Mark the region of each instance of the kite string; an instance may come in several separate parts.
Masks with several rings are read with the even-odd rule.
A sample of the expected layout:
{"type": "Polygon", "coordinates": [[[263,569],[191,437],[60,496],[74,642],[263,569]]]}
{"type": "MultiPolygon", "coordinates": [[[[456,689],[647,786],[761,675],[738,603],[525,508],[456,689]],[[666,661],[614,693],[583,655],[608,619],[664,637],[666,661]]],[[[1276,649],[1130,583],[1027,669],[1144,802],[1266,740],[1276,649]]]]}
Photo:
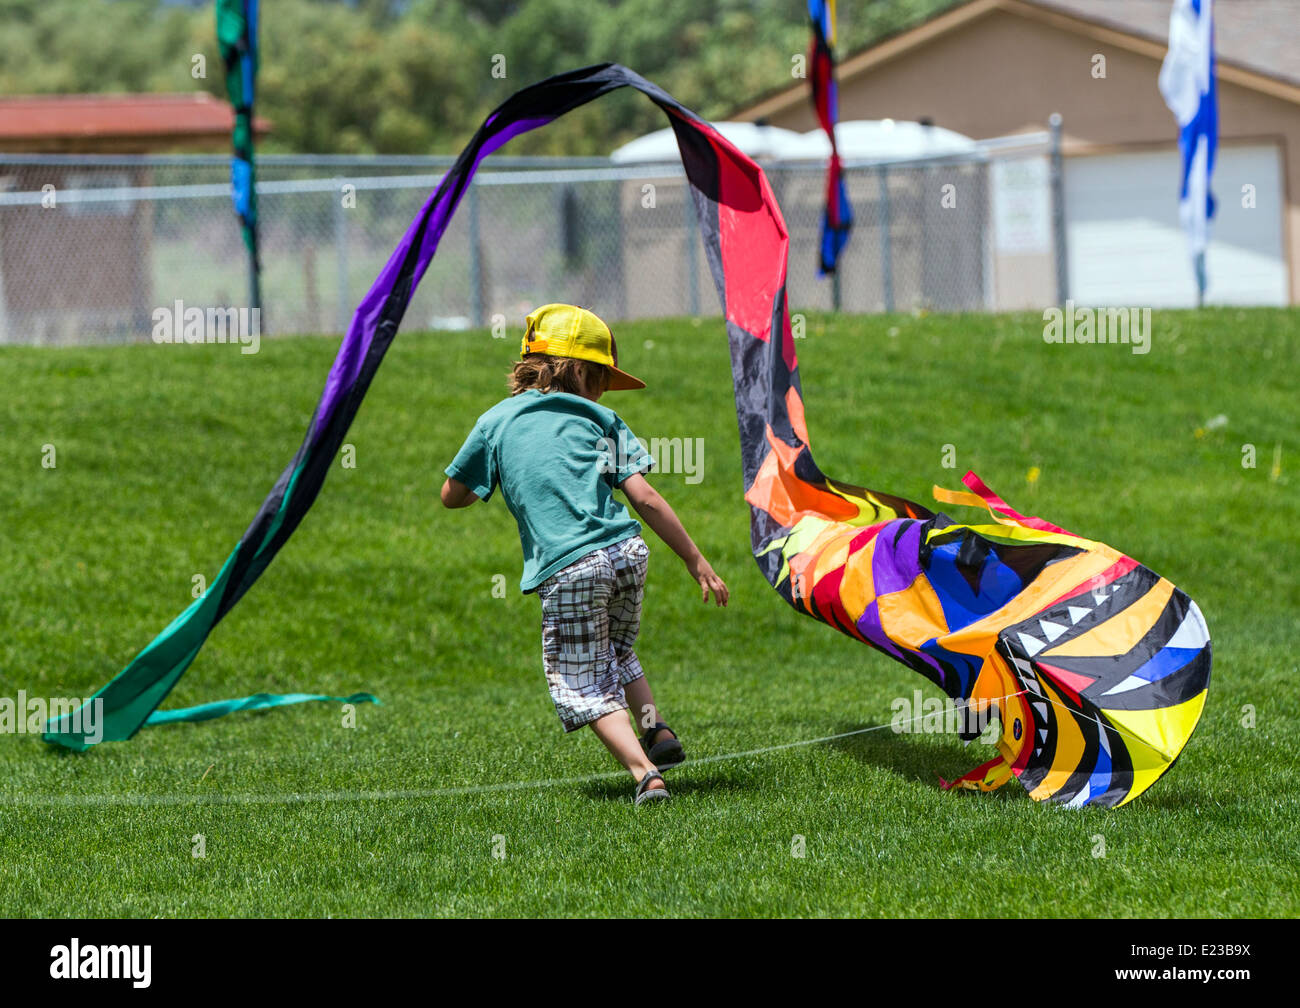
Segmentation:
{"type": "MultiPolygon", "coordinates": [[[[1077,710],[1049,696],[1035,691],[1026,685],[1023,689],[1015,693],[993,698],[986,698],[985,705],[1027,694],[1037,697],[1074,715],[1090,721],[1104,731],[1109,729],[1149,748],[1155,749],[1150,743],[1117,724],[1102,721],[1098,718],[1089,715],[1081,709],[1077,710]]],[[[1175,758],[1163,750],[1156,749],[1159,754],[1169,760],[1175,758]]]]}
{"type": "MultiPolygon", "coordinates": [[[[43,797],[23,796],[0,796],[0,805],[14,807],[49,806],[158,806],[196,804],[239,805],[358,801],[409,800],[547,788],[563,785],[575,785],[626,777],[626,771],[618,770],[575,777],[395,791],[298,793],[261,795],[257,794],[161,795],[67,795],[43,797]]],[[[830,742],[887,729],[900,733],[899,726],[914,724],[933,714],[919,714],[910,718],[841,733],[758,748],[698,758],[674,768],[679,773],[698,766],[830,742]]],[[[1003,697],[989,698],[990,702],[1007,699],[1020,694],[1010,694],[1003,697]]]]}
{"type": "Polygon", "coordinates": [[[1108,729],[1157,752],[1168,761],[1174,759],[1176,754],[1170,754],[1154,746],[1148,741],[1134,734],[1118,724],[1101,721],[1098,717],[1091,716],[1082,710],[1077,710],[1050,697],[1035,691],[1026,686],[1022,693],[1028,693],[1083,719],[1091,721],[1104,731],[1108,729]]]}
{"type": "MultiPolygon", "coordinates": [[[[625,772],[620,770],[574,777],[394,791],[294,793],[274,795],[247,794],[243,795],[69,795],[49,797],[7,796],[0,798],[0,804],[11,806],[97,806],[215,804],[294,804],[316,802],[407,800],[549,788],[564,785],[578,785],[623,777],[625,772]]],[[[914,724],[934,714],[918,714],[912,717],[835,734],[747,750],[702,757],[676,768],[679,773],[696,766],[758,756],[779,751],[827,743],[891,728],[901,734],[900,727],[914,724]]],[[[1026,687],[1014,693],[985,699],[985,703],[992,704],[1029,694],[1095,723],[1101,728],[1110,728],[1137,741],[1143,741],[1117,725],[1105,724],[1050,697],[1026,687]]]]}

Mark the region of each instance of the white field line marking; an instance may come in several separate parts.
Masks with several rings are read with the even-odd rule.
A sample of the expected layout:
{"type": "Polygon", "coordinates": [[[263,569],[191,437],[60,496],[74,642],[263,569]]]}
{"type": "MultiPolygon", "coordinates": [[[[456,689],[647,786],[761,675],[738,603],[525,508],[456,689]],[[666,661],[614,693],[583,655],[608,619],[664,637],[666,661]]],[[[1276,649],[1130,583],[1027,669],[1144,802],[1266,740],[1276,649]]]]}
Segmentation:
{"type": "MultiPolygon", "coordinates": [[[[17,807],[97,807],[126,806],[143,807],[196,805],[262,805],[410,800],[527,790],[586,783],[628,777],[627,771],[619,770],[573,777],[453,787],[372,791],[298,792],[271,794],[116,795],[110,794],[34,796],[26,795],[0,796],[0,806],[17,807]]],[[[895,727],[892,722],[832,735],[694,759],[672,769],[679,775],[699,766],[825,743],[895,727]]],[[[934,714],[918,715],[899,724],[912,724],[934,714]]]]}

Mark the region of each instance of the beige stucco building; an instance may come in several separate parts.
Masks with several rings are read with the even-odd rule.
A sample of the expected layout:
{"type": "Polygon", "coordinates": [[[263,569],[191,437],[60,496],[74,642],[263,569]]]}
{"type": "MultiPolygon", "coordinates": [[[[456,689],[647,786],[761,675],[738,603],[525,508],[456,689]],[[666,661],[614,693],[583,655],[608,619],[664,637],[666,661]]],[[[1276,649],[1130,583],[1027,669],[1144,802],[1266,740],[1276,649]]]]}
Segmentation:
{"type": "MultiPolygon", "coordinates": [[[[1194,291],[1177,224],[1178,180],[1177,127],[1156,86],[1168,34],[1171,0],[971,0],[864,50],[839,56],[840,119],[926,120],[978,139],[1045,129],[1051,113],[1063,115],[1066,213],[1071,294],[1099,303],[1187,304],[1194,291]]],[[[1219,204],[1209,257],[1209,302],[1296,303],[1300,296],[1300,4],[1290,0],[1215,0],[1220,141],[1212,189],[1219,204]]],[[[728,117],[805,131],[817,128],[806,81],[796,80],[728,117]]]]}

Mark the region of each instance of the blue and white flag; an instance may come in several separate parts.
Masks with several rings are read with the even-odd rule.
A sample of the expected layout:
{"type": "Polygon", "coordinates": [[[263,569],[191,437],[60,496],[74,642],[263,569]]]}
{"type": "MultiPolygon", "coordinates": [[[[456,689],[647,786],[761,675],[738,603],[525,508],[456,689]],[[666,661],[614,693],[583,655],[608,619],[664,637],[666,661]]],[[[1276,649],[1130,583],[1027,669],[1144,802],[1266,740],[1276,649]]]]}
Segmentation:
{"type": "Polygon", "coordinates": [[[1205,253],[1208,242],[1209,221],[1214,215],[1215,203],[1209,187],[1214,165],[1218,136],[1217,93],[1214,72],[1213,0],[1175,0],[1171,16],[1168,50],[1159,75],[1158,88],[1179,124],[1182,167],[1180,218],[1188,235],[1190,250],[1196,270],[1199,297],[1203,297],[1206,287],[1205,253]]]}

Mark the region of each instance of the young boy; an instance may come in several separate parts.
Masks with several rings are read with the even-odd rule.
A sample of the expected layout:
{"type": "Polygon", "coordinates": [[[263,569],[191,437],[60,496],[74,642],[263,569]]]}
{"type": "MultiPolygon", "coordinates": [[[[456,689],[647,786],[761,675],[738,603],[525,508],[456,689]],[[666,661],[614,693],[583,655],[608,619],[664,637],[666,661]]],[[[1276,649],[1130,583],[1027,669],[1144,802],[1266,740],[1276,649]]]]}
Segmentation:
{"type": "Polygon", "coordinates": [[[456,509],[490,497],[497,485],[518,525],[524,560],[521,590],[540,595],[543,621],[543,664],[551,696],[566,732],[588,725],[637,782],[635,804],[670,797],[660,770],[682,762],[684,751],[674,732],[661,719],[633,646],[639,627],[648,552],[638,524],[612,494],[620,488],[638,514],[683,561],[707,601],[711,592],[717,605],[725,606],[730,594],[665,501],[641,475],[655,464],[616,413],[596,403],[605,391],[645,388],[645,383],[618,369],[616,348],[609,327],[590,311],[571,305],[549,304],[529,314],[520,357],[509,377],[510,396],[482,415],[446,472],[441,498],[444,505],[456,509]],[[645,730],[639,743],[629,718],[629,704],[645,730]]]}

